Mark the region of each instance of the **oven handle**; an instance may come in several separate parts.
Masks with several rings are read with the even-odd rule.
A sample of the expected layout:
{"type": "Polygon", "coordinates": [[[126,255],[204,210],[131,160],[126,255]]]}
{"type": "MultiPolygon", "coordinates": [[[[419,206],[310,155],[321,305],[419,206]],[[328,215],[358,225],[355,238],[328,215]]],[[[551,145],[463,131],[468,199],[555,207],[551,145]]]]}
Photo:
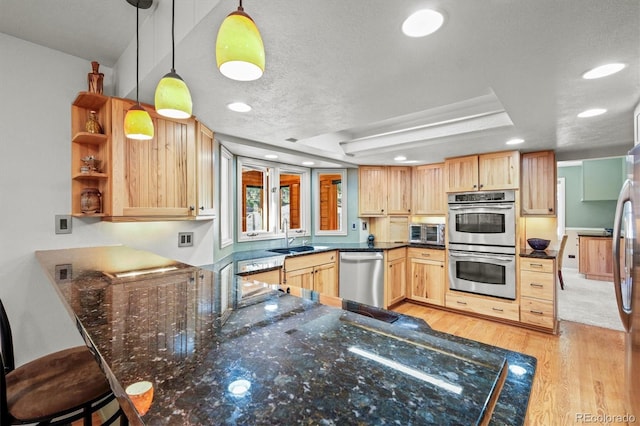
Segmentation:
{"type": "Polygon", "coordinates": [[[449,255],[453,257],[470,258],[478,258],[487,259],[505,262],[512,262],[515,260],[515,256],[511,257],[498,256],[494,255],[489,255],[479,254],[475,253],[471,254],[456,252],[449,250],[449,255]]]}
{"type": "Polygon", "coordinates": [[[448,210],[457,210],[482,208],[500,210],[513,209],[515,205],[511,205],[479,204],[475,204],[471,205],[450,205],[448,210]]]}

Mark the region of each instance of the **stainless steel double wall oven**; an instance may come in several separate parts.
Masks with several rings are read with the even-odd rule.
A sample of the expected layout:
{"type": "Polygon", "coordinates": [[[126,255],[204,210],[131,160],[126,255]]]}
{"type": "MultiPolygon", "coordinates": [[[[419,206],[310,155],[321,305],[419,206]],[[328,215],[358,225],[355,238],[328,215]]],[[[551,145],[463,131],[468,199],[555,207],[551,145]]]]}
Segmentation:
{"type": "Polygon", "coordinates": [[[516,299],[516,258],[515,254],[516,230],[515,191],[510,190],[489,192],[477,192],[448,194],[448,223],[449,281],[450,289],[510,299],[516,299]]]}

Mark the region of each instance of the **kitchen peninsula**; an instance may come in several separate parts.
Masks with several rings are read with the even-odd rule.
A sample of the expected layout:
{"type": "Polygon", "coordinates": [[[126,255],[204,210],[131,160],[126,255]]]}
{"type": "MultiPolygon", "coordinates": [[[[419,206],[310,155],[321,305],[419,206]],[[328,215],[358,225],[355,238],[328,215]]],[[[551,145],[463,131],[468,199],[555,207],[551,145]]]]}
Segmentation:
{"type": "Polygon", "coordinates": [[[198,268],[150,253],[119,246],[38,251],[36,255],[88,345],[96,350],[96,356],[131,424],[281,424],[285,423],[344,424],[523,424],[536,363],[532,357],[434,331],[424,322],[397,314],[398,320],[390,323],[286,294],[266,284],[249,296],[242,291],[244,281],[237,273],[238,256],[231,256],[207,268],[198,268]],[[153,403],[147,413],[140,416],[123,390],[130,384],[144,379],[154,384],[153,403]]]}

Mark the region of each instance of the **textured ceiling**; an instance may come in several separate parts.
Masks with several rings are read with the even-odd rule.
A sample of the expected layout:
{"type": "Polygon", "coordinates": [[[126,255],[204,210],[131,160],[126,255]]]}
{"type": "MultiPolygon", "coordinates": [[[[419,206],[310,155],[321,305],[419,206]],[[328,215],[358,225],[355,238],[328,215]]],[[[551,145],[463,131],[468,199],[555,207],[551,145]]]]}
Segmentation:
{"type": "MultiPolygon", "coordinates": [[[[266,72],[260,80],[240,83],[226,79],[215,68],[214,43],[219,24],[238,4],[223,0],[178,45],[176,68],[192,90],[195,115],[218,133],[218,138],[236,153],[258,156],[277,149],[292,163],[312,156],[320,164],[394,164],[393,156],[401,154],[418,163],[438,162],[449,156],[509,149],[504,142],[514,136],[527,140],[516,148],[525,151],[555,149],[561,159],[619,155],[633,146],[633,109],[640,99],[640,2],[628,0],[431,0],[410,0],[399,2],[381,0],[267,1],[246,0],[243,6],[259,26],[266,49],[266,72]],[[414,39],[405,37],[399,29],[406,15],[427,5],[445,12],[445,26],[429,37],[414,39]],[[622,72],[601,80],[583,80],[581,74],[594,66],[614,61],[628,64],[622,72]],[[254,109],[246,114],[233,113],[224,107],[232,101],[247,101],[254,109]],[[592,107],[608,108],[607,114],[590,119],[578,119],[575,114],[592,107]]],[[[123,0],[57,0],[55,8],[50,0],[0,0],[0,32],[112,66],[136,33],[131,21],[131,7],[123,0]]],[[[141,82],[141,100],[151,103],[157,79],[166,72],[164,64],[141,82]]],[[[154,13],[154,7],[140,13],[154,13]]]]}

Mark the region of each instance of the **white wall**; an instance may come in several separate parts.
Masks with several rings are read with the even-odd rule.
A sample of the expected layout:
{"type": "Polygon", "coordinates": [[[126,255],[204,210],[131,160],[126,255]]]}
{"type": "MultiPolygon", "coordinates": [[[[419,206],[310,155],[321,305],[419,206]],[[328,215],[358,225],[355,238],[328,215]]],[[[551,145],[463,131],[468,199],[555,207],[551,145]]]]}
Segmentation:
{"type": "MultiPolygon", "coordinates": [[[[73,219],[73,232],[69,235],[56,235],[54,225],[55,214],[68,214],[71,205],[70,170],[71,147],[70,138],[70,106],[77,93],[87,89],[87,74],[91,69],[90,62],[8,36],[0,32],[0,50],[2,57],[0,68],[0,201],[0,295],[8,312],[14,334],[16,362],[20,364],[43,354],[76,344],[82,344],[75,327],[34,257],[35,250],[119,244],[151,250],[161,255],[195,265],[210,264],[213,260],[213,221],[187,221],[144,223],[108,223],[93,219],[73,219]],[[194,232],[195,247],[177,248],[177,231],[194,232]]],[[[112,87],[113,70],[100,68],[108,80],[104,87],[112,87]]]]}

